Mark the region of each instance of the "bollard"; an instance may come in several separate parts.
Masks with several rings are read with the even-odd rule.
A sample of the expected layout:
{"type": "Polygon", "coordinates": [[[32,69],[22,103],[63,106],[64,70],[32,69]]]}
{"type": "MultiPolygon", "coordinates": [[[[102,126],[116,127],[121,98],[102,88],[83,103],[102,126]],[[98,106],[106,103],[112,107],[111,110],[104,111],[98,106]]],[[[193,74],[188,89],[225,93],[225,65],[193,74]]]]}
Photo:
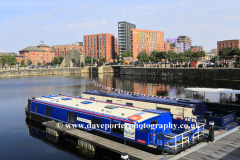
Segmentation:
{"type": "Polygon", "coordinates": [[[212,142],[214,141],[214,121],[210,121],[209,124],[209,141],[212,142]]]}
{"type": "Polygon", "coordinates": [[[121,160],[128,160],[129,159],[129,155],[127,153],[123,152],[121,155],[121,160]]]}

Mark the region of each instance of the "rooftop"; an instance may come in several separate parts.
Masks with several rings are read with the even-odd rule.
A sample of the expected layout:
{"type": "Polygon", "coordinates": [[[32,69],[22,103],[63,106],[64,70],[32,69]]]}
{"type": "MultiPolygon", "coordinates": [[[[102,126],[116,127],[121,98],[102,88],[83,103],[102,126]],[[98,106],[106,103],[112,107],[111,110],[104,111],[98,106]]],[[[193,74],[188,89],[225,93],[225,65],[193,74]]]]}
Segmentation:
{"type": "MultiPolygon", "coordinates": [[[[142,122],[151,118],[158,116],[160,112],[158,114],[144,111],[146,109],[142,109],[115,104],[105,102],[101,102],[80,98],[64,96],[48,97],[42,96],[44,97],[36,98],[36,100],[37,100],[55,104],[81,110],[86,111],[94,112],[96,114],[100,114],[111,117],[117,118],[128,119],[129,116],[136,115],[141,115],[142,119],[137,122],[142,122]],[[64,100],[64,98],[69,98],[72,100],[64,100]]],[[[168,112],[161,111],[162,113],[166,113],[168,112]]]]}
{"type": "Polygon", "coordinates": [[[30,46],[28,47],[23,49],[18,52],[27,51],[40,51],[45,52],[45,50],[37,47],[35,46],[30,46]]]}

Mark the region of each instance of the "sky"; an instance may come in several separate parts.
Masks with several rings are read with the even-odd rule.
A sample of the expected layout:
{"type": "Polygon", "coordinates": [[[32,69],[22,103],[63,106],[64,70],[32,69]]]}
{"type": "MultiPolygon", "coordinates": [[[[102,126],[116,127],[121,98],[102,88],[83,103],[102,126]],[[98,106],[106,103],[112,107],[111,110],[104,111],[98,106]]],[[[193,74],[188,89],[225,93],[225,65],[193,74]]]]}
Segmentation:
{"type": "Polygon", "coordinates": [[[48,46],[71,44],[76,41],[83,42],[83,35],[103,33],[110,33],[118,37],[118,22],[125,21],[135,24],[137,29],[144,29],[149,30],[164,31],[164,39],[168,38],[175,38],[181,35],[185,35],[192,38],[192,45],[196,45],[203,46],[206,52],[217,47],[217,41],[233,39],[240,39],[240,8],[240,0],[118,0],[63,0],[0,0],[0,51],[20,53],[18,51],[29,46],[38,46],[43,41],[48,46]]]}

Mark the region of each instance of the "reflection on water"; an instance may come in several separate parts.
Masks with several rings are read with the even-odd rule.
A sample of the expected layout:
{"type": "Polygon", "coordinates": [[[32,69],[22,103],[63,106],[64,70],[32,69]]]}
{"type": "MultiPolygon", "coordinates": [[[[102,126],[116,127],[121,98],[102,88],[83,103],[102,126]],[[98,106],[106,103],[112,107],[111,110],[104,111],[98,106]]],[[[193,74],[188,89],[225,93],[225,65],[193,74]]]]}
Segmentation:
{"type": "MultiPolygon", "coordinates": [[[[1,137],[0,142],[0,151],[1,159],[15,160],[16,159],[60,159],[83,159],[87,157],[79,155],[78,149],[77,152],[78,156],[67,154],[58,148],[38,140],[36,136],[29,136],[28,129],[26,126],[25,120],[26,116],[24,111],[27,98],[36,97],[51,93],[54,94],[63,94],[76,96],[81,95],[82,92],[92,89],[99,89],[93,85],[89,74],[85,74],[83,75],[59,76],[23,77],[0,79],[0,112],[1,126],[0,133],[1,137]]],[[[234,81],[200,80],[171,78],[167,78],[144,76],[123,76],[111,74],[102,74],[100,75],[93,75],[93,80],[96,82],[112,88],[122,89],[121,90],[143,94],[167,96],[172,97],[185,97],[192,98],[192,93],[184,91],[184,88],[189,87],[227,88],[240,89],[240,81],[234,81]]],[[[197,94],[193,97],[197,99],[202,99],[201,94],[197,94]]],[[[45,140],[49,140],[50,137],[46,137],[45,140]]],[[[72,150],[76,150],[74,145],[72,150]]],[[[66,148],[71,148],[71,145],[66,148]]],[[[97,155],[101,155],[98,152],[97,155]]],[[[52,143],[56,143],[51,141],[52,143]]]]}

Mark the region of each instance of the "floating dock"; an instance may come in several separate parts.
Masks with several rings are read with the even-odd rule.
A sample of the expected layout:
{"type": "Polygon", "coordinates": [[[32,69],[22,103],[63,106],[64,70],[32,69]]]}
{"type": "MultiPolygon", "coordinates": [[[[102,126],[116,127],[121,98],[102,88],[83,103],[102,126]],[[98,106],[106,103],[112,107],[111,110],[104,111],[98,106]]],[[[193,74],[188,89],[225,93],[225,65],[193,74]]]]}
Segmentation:
{"type": "Polygon", "coordinates": [[[216,141],[212,143],[203,143],[187,151],[173,157],[168,157],[168,159],[175,160],[186,160],[199,159],[210,160],[215,159],[230,160],[239,160],[240,154],[240,132],[239,128],[236,128],[232,130],[224,133],[216,137],[216,141]]]}
{"type": "MultiPolygon", "coordinates": [[[[135,148],[116,142],[99,136],[77,129],[71,128],[66,128],[64,124],[63,127],[57,127],[57,122],[51,121],[47,121],[49,122],[43,122],[42,124],[48,128],[52,129],[58,132],[60,132],[59,135],[64,134],[70,135],[86,142],[89,142],[90,144],[98,146],[112,151],[116,153],[123,154],[121,153],[125,152],[129,154],[129,158],[133,159],[150,160],[159,160],[166,157],[166,155],[157,155],[135,148]]],[[[175,155],[168,155],[167,158],[173,157],[175,155]]]]}

